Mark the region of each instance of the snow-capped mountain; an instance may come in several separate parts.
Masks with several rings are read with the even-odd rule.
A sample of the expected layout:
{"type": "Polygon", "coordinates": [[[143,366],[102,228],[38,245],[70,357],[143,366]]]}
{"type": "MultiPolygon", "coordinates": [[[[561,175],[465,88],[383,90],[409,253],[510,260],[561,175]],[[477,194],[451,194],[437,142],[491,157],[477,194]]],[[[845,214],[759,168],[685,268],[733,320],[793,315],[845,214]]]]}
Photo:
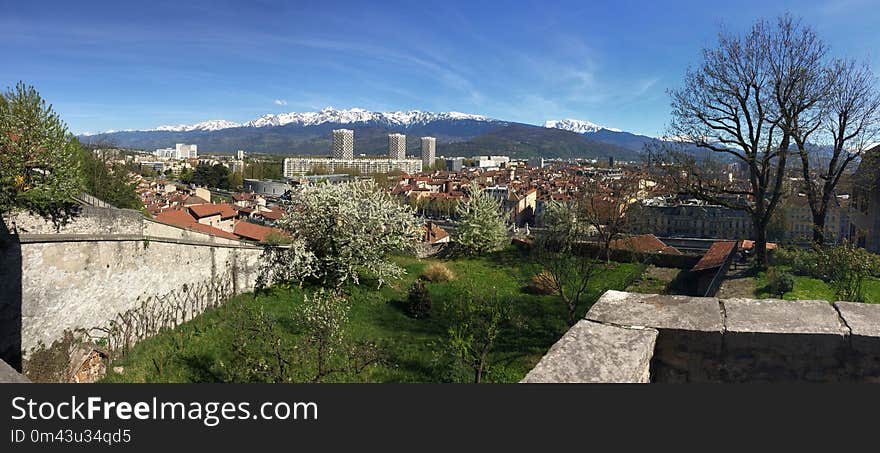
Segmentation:
{"type": "Polygon", "coordinates": [[[215,131],[230,128],[241,127],[241,124],[225,120],[210,120],[189,125],[182,124],[178,125],[166,125],[150,130],[153,131],[187,132],[190,131],[215,131]]]}
{"type": "Polygon", "coordinates": [[[289,125],[312,126],[328,123],[337,124],[373,123],[393,127],[408,127],[416,125],[424,125],[435,121],[446,120],[468,120],[490,122],[494,120],[481,115],[468,114],[457,112],[432,113],[415,110],[388,112],[375,112],[357,108],[337,110],[331,107],[327,107],[317,112],[295,112],[275,114],[266,114],[245,123],[239,123],[223,120],[213,120],[187,125],[164,125],[147,131],[183,132],[196,131],[214,131],[231,128],[244,127],[268,127],[289,125]]]}
{"type": "Polygon", "coordinates": [[[582,134],[587,133],[593,133],[602,130],[606,130],[614,132],[621,132],[621,130],[600,125],[587,121],[572,119],[564,119],[560,120],[551,120],[545,121],[544,126],[546,128],[551,128],[560,129],[582,134]]]}

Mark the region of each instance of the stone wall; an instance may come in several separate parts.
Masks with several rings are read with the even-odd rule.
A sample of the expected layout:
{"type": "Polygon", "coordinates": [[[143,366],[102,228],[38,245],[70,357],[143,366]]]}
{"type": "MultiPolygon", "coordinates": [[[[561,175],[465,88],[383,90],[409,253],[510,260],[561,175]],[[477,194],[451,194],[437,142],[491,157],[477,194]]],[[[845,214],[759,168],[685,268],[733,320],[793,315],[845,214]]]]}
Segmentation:
{"type": "Polygon", "coordinates": [[[558,342],[526,377],[524,382],[880,382],[880,306],[847,302],[726,299],[652,295],[607,291],[581,320],[558,342]]]}
{"type": "Polygon", "coordinates": [[[103,339],[102,344],[112,351],[125,351],[139,340],[153,335],[161,328],[174,326],[235,295],[253,289],[263,248],[240,242],[153,222],[135,211],[84,207],[80,215],[68,224],[58,228],[40,218],[20,213],[2,218],[9,232],[0,243],[3,267],[0,271],[0,333],[0,357],[16,367],[20,362],[27,375],[29,359],[34,352],[59,345],[67,332],[75,332],[82,337],[103,339]]]}

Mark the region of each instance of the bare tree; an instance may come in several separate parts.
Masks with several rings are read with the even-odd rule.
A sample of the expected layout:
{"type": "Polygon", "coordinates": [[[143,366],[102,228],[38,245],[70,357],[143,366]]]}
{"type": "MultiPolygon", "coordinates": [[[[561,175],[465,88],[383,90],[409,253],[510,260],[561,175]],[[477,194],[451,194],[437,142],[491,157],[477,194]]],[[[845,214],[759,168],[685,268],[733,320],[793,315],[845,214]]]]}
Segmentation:
{"type": "Polygon", "coordinates": [[[624,177],[619,179],[589,179],[582,186],[582,191],[578,201],[580,206],[579,212],[581,219],[590,226],[590,232],[598,237],[602,253],[608,263],[611,259],[611,245],[613,241],[622,237],[630,228],[634,222],[634,212],[639,208],[638,197],[640,190],[640,179],[631,177],[624,177]]]}
{"type": "Polygon", "coordinates": [[[784,192],[785,168],[794,129],[801,115],[812,109],[818,101],[808,95],[822,72],[822,62],[827,50],[812,29],[784,15],[774,22],[758,21],[746,35],[739,36],[724,32],[720,33],[717,47],[703,50],[703,62],[695,69],[688,69],[682,88],[672,90],[672,115],[671,134],[682,142],[738,163],[747,171],[747,181],[733,181],[721,178],[716,165],[705,165],[679,151],[669,154],[674,157],[668,168],[680,184],[681,190],[701,199],[730,208],[747,211],[752,219],[758,267],[766,267],[767,225],[784,192]]]}
{"type": "Polygon", "coordinates": [[[799,118],[792,134],[801,160],[805,191],[811,212],[813,224],[813,244],[820,248],[826,241],[826,220],[830,204],[835,200],[837,187],[841,177],[853,161],[860,157],[876,140],[880,131],[880,95],[876,88],[876,79],[868,65],[858,65],[852,61],[836,60],[828,67],[825,84],[814,87],[817,95],[823,95],[824,99],[808,116],[799,118]]]}
{"type": "Polygon", "coordinates": [[[538,236],[532,248],[533,258],[541,264],[543,271],[535,277],[543,280],[542,285],[551,288],[563,301],[567,309],[569,326],[573,326],[576,322],[577,313],[589,292],[589,287],[593,277],[603,268],[604,263],[600,258],[599,248],[589,246],[585,241],[588,234],[589,223],[583,219],[584,204],[577,202],[567,204],[552,202],[543,214],[543,224],[547,226],[546,230],[538,236]]]}

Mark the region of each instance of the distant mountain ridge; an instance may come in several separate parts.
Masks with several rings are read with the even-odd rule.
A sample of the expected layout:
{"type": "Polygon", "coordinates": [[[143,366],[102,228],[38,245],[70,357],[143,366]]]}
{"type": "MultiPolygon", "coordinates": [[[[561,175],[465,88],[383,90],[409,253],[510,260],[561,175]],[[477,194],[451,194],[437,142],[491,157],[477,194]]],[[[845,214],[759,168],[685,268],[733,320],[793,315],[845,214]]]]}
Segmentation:
{"type": "Polygon", "coordinates": [[[240,149],[258,153],[324,155],[329,154],[331,129],[346,128],[355,130],[355,154],[382,155],[387,154],[387,133],[397,132],[406,134],[409,154],[418,155],[419,136],[435,136],[438,141],[437,155],[460,156],[506,154],[519,158],[538,156],[547,157],[601,158],[614,157],[619,160],[636,160],[644,145],[654,139],[585,121],[571,119],[546,121],[543,126],[501,120],[479,115],[456,112],[425,112],[417,110],[386,112],[377,112],[356,108],[340,110],[328,107],[316,112],[295,112],[264,115],[244,123],[221,120],[212,120],[191,124],[165,125],[147,130],[110,131],[94,134],[81,134],[80,139],[85,142],[112,144],[116,146],[144,149],[164,148],[181,142],[198,144],[201,152],[231,152],[240,149]]]}

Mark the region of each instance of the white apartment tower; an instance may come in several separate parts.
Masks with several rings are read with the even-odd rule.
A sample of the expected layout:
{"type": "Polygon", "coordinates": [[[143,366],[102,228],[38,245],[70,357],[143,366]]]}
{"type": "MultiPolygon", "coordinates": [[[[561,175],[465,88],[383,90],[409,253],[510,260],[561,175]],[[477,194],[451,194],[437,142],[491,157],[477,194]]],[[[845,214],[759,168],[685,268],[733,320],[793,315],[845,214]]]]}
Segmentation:
{"type": "Polygon", "coordinates": [[[423,167],[427,168],[433,165],[436,158],[436,138],[432,137],[421,137],[421,159],[423,163],[423,167]]]}
{"type": "Polygon", "coordinates": [[[177,143],[175,149],[175,159],[186,159],[190,158],[193,159],[198,158],[197,145],[191,144],[177,143]]]}
{"type": "Polygon", "coordinates": [[[389,158],[393,160],[402,160],[406,159],[406,136],[398,133],[388,134],[389,148],[389,158]]]}
{"type": "Polygon", "coordinates": [[[349,129],[337,129],[332,131],[332,150],[331,155],[333,159],[353,159],[353,141],[354,131],[349,129]]]}

